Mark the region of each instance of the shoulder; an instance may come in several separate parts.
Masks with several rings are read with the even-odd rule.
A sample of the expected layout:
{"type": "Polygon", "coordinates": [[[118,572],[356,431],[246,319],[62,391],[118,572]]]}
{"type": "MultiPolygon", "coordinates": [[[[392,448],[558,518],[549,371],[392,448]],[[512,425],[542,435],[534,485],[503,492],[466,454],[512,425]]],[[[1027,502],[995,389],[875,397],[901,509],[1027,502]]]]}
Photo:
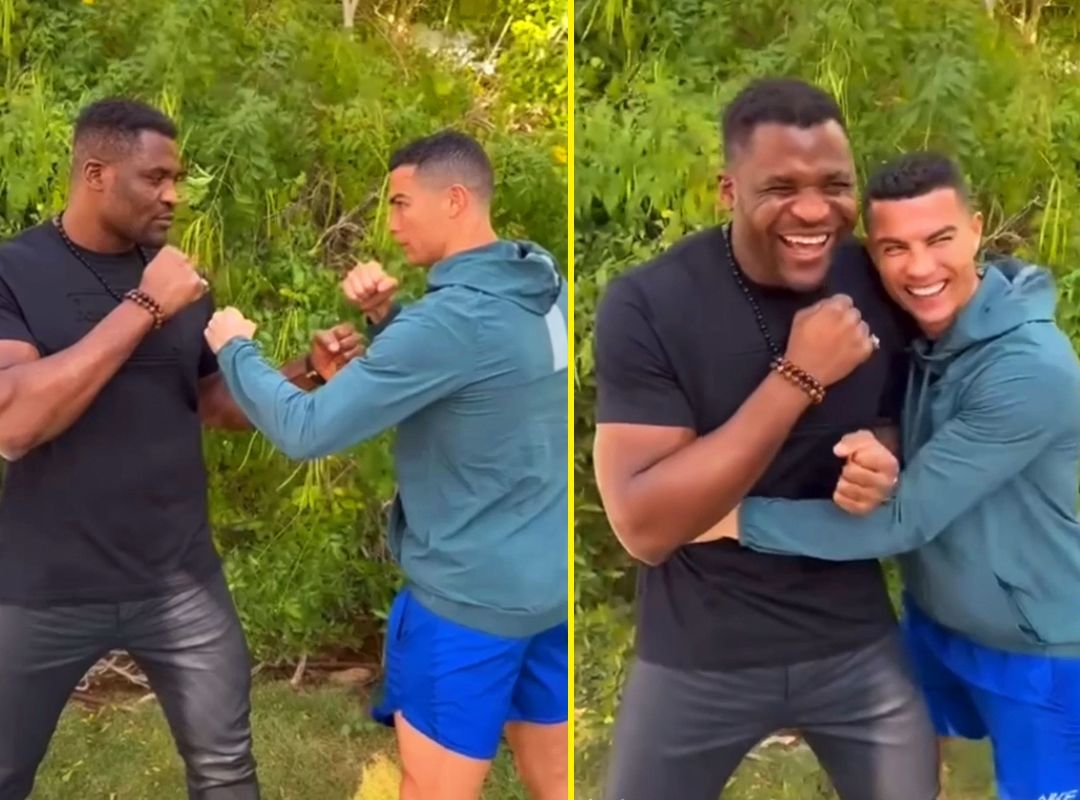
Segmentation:
{"type": "Polygon", "coordinates": [[[1018,372],[1034,381],[1050,386],[1080,386],[1080,361],[1068,337],[1054,321],[1036,321],[1022,325],[991,343],[990,368],[999,374],[1012,370],[1018,372]]]}
{"type": "Polygon", "coordinates": [[[13,237],[0,243],[0,277],[11,277],[17,269],[32,268],[35,263],[47,258],[47,252],[55,248],[60,242],[51,229],[51,223],[42,223],[19,233],[13,237]]]}
{"type": "Polygon", "coordinates": [[[679,282],[704,270],[711,272],[716,269],[718,260],[723,257],[725,244],[720,227],[712,227],[686,236],[649,260],[625,272],[616,280],[632,283],[645,290],[678,290],[679,282]]]}
{"type": "Polygon", "coordinates": [[[0,289],[9,303],[18,298],[23,300],[40,292],[43,268],[57,263],[54,253],[62,245],[58,237],[51,229],[51,223],[43,223],[26,230],[12,238],[0,243],[0,289]]]}
{"type": "Polygon", "coordinates": [[[717,277],[724,250],[723,236],[720,227],[712,227],[685,237],[654,257],[622,273],[608,283],[598,305],[598,327],[602,324],[600,318],[613,318],[618,310],[629,310],[649,319],[673,313],[678,314],[680,308],[700,295],[702,284],[717,277]]]}
{"type": "Polygon", "coordinates": [[[968,404],[1044,427],[1054,420],[1065,421],[1072,427],[1080,426],[1080,415],[1074,410],[1080,407],[1080,362],[1067,336],[1054,322],[1042,321],[1024,324],[987,343],[980,352],[978,363],[965,387],[965,398],[968,404]]]}
{"type": "Polygon", "coordinates": [[[478,310],[483,301],[484,294],[462,286],[449,286],[435,291],[428,292],[416,301],[406,304],[392,322],[374,341],[377,342],[386,338],[395,340],[410,339],[424,339],[434,347],[465,339],[471,339],[477,327],[478,310]]]}

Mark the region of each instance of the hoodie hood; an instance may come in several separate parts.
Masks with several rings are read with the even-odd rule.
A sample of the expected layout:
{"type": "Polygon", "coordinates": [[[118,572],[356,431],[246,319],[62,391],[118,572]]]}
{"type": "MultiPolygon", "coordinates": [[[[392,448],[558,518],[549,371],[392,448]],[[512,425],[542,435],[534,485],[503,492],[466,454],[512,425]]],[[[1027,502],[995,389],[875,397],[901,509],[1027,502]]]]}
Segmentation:
{"type": "Polygon", "coordinates": [[[973,298],[959,313],[955,322],[939,340],[933,341],[920,337],[913,342],[904,405],[903,444],[905,452],[914,452],[919,442],[924,441],[931,427],[927,405],[931,382],[941,375],[952,360],[974,345],[997,338],[1025,324],[1033,322],[1053,322],[1056,302],[1053,280],[1048,270],[1011,258],[1007,258],[981,267],[982,278],[973,298]]]}
{"type": "Polygon", "coordinates": [[[459,253],[435,264],[428,274],[428,291],[434,291],[453,286],[461,286],[508,300],[530,312],[541,316],[546,315],[557,302],[562,286],[562,278],[557,269],[554,257],[540,246],[529,241],[499,240],[491,244],[459,253]]]}

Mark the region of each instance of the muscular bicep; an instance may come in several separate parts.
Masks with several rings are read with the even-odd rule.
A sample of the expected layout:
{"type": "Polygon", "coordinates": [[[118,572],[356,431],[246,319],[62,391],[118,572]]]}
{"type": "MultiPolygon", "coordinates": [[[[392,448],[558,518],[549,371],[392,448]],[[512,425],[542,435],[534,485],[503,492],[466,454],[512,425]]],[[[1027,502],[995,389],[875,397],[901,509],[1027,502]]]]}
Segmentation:
{"type": "Polygon", "coordinates": [[[628,503],[632,483],[635,478],[674,453],[692,443],[697,437],[693,430],[681,427],[616,423],[602,423],[597,425],[593,451],[595,476],[607,516],[617,536],[621,527],[632,513],[628,503]]]}
{"type": "Polygon", "coordinates": [[[690,403],[646,307],[645,299],[631,282],[617,280],[607,290],[598,308],[594,341],[595,372],[597,392],[595,413],[598,425],[639,430],[656,429],[662,438],[671,429],[687,430],[694,425],[694,416],[690,403]]]}
{"type": "MultiPolygon", "coordinates": [[[[10,406],[12,401],[16,394],[16,389],[11,379],[5,379],[3,372],[9,368],[30,363],[40,359],[40,354],[34,346],[26,342],[14,340],[0,340],[0,413],[5,412],[10,406]]],[[[11,453],[0,453],[4,458],[9,458],[11,453]]]]}
{"type": "Polygon", "coordinates": [[[0,340],[0,370],[32,362],[40,359],[41,355],[35,346],[27,342],[15,340],[0,340]]]}

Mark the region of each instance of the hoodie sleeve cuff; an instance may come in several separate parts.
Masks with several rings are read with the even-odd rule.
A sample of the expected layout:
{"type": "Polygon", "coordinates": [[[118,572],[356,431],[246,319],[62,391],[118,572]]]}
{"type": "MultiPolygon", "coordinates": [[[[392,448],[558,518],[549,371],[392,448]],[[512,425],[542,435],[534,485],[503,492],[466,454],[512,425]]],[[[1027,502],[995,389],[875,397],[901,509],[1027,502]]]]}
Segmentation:
{"type": "Polygon", "coordinates": [[[216,355],[217,361],[219,368],[223,367],[226,362],[231,362],[239,352],[249,347],[258,351],[258,345],[254,340],[245,337],[237,336],[232,338],[220,349],[216,355]]]}

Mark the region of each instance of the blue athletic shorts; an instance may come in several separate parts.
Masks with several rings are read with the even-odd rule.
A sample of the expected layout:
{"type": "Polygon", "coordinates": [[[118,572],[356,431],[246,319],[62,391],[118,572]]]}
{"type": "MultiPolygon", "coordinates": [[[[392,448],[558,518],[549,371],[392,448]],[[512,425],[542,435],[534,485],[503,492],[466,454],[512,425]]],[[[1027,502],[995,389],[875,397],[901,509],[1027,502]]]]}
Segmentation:
{"type": "Polygon", "coordinates": [[[905,613],[901,626],[918,680],[923,688],[937,734],[975,739],[989,738],[992,744],[996,779],[1001,800],[1080,800],[1080,659],[1049,657],[1012,653],[981,646],[939,625],[905,597],[905,613]]]}
{"type": "Polygon", "coordinates": [[[526,638],[499,637],[454,623],[428,610],[406,589],[396,596],[388,620],[384,682],[372,713],[376,721],[393,726],[393,714],[399,711],[412,726],[447,749],[472,758],[487,760],[495,758],[506,722],[556,724],[568,721],[568,627],[565,622],[526,638]]]}

